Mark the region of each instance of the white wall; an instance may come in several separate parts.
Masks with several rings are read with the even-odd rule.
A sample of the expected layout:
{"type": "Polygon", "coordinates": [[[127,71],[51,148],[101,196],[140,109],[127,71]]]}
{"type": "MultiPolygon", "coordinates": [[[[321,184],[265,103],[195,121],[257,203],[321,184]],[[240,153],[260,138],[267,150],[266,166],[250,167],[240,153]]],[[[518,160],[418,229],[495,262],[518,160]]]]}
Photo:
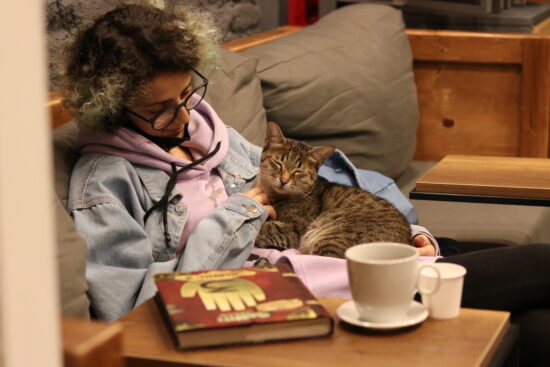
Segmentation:
{"type": "Polygon", "coordinates": [[[51,158],[48,123],[45,107],[46,93],[46,68],[43,0],[1,0],[0,5],[0,346],[1,352],[0,367],[61,366],[61,361],[56,274],[52,208],[53,192],[51,180],[51,158]]]}

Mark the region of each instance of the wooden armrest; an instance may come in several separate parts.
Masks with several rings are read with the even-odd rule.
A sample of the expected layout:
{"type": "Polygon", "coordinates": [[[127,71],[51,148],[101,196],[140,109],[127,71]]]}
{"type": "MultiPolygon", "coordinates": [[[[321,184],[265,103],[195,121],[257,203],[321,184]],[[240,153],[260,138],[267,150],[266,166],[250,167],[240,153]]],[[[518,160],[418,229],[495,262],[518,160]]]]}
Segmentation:
{"type": "Polygon", "coordinates": [[[122,324],[118,322],[110,323],[69,318],[62,318],[62,337],[64,364],[65,367],[95,367],[99,366],[120,367],[124,367],[124,360],[122,354],[122,324]]]}
{"type": "Polygon", "coordinates": [[[533,157],[548,157],[550,152],[550,82],[550,36],[544,35],[425,30],[408,30],[414,61],[414,70],[420,113],[420,123],[417,132],[417,146],[415,160],[439,160],[449,154],[462,154],[533,157]]]}
{"type": "Polygon", "coordinates": [[[282,26],[268,31],[253,35],[238,40],[230,41],[225,43],[220,47],[236,52],[240,52],[252,47],[267,43],[274,40],[278,39],[296,32],[304,28],[300,26],[282,26]]]}
{"type": "Polygon", "coordinates": [[[68,122],[72,119],[72,116],[63,105],[62,100],[62,94],[58,91],[53,91],[49,93],[49,100],[46,106],[50,109],[51,125],[52,128],[56,128],[68,122]]]}

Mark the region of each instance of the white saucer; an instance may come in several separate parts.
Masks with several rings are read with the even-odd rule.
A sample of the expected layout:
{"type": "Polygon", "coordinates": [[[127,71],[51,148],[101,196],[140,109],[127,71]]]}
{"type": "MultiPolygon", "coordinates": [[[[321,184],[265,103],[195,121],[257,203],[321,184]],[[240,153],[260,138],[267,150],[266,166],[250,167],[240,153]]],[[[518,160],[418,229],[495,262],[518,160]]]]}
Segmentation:
{"type": "Polygon", "coordinates": [[[353,325],[364,328],[386,330],[401,328],[415,325],[425,320],[428,316],[428,311],[424,305],[416,301],[412,301],[406,318],[403,320],[395,322],[372,322],[360,320],[358,313],[353,301],[351,300],[339,306],[336,311],[337,314],[341,320],[353,325]]]}

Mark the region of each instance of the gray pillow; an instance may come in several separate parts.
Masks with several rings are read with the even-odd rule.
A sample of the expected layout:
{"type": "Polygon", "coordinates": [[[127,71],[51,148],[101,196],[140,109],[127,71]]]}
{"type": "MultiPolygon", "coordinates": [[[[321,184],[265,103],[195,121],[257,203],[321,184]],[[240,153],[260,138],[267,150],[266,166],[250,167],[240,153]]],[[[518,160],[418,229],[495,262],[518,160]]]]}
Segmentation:
{"type": "Polygon", "coordinates": [[[61,310],[62,315],[68,317],[89,318],[89,300],[86,293],[87,289],[87,283],[85,277],[86,245],[84,241],[76,232],[74,223],[67,212],[65,207],[57,198],[54,203],[56,237],[57,247],[57,257],[61,310]]]}
{"type": "Polygon", "coordinates": [[[208,90],[205,99],[214,108],[225,124],[233,127],[248,140],[256,145],[263,146],[266,126],[266,116],[263,104],[260,80],[256,73],[257,59],[246,57],[241,54],[221,49],[217,67],[206,75],[209,80],[208,90]]]}
{"type": "Polygon", "coordinates": [[[71,119],[71,121],[53,130],[53,140],[55,191],[57,196],[64,207],[67,207],[68,193],[71,172],[79,157],[79,153],[74,148],[78,132],[78,127],[75,121],[71,119]]]}
{"type": "Polygon", "coordinates": [[[369,4],[358,4],[344,7],[329,14],[315,24],[289,36],[244,51],[244,55],[259,58],[258,73],[261,80],[268,121],[278,122],[289,137],[300,139],[315,145],[333,145],[345,152],[356,166],[378,171],[393,178],[398,177],[412,157],[416,140],[416,129],[419,118],[410,47],[400,12],[388,6],[369,4]]]}
{"type": "Polygon", "coordinates": [[[53,131],[53,138],[55,189],[56,196],[54,204],[55,220],[55,228],[57,247],[57,259],[62,315],[70,317],[89,318],[89,301],[86,294],[87,284],[85,277],[86,243],[77,233],[75,226],[66,209],[70,176],[71,171],[79,155],[73,148],[78,130],[75,122],[71,121],[53,131]]]}

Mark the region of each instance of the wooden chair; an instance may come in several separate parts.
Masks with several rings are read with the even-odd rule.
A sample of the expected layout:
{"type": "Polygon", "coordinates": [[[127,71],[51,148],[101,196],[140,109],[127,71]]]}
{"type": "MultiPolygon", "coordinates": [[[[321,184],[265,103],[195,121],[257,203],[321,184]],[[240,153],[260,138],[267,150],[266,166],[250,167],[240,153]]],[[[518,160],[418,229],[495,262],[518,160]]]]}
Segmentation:
{"type": "Polygon", "coordinates": [[[62,338],[64,367],[96,367],[100,366],[111,367],[122,367],[125,365],[122,352],[122,324],[119,322],[109,323],[68,318],[62,319],[62,338]]]}

